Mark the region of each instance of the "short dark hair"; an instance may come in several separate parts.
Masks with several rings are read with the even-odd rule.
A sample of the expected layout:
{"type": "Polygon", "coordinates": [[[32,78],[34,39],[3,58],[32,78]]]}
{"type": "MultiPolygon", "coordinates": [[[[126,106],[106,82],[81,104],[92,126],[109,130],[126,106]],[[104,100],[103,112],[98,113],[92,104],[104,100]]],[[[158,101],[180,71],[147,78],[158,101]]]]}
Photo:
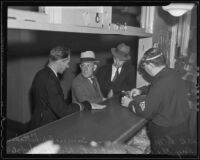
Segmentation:
{"type": "Polygon", "coordinates": [[[67,58],[71,53],[70,49],[62,46],[57,46],[51,49],[49,57],[50,61],[55,61],[61,59],[67,58]]]}
{"type": "Polygon", "coordinates": [[[160,49],[158,48],[151,48],[147,50],[144,54],[140,62],[140,65],[143,65],[145,63],[150,64],[148,63],[152,63],[156,66],[166,65],[164,64],[166,64],[166,60],[164,55],[160,49]]]}

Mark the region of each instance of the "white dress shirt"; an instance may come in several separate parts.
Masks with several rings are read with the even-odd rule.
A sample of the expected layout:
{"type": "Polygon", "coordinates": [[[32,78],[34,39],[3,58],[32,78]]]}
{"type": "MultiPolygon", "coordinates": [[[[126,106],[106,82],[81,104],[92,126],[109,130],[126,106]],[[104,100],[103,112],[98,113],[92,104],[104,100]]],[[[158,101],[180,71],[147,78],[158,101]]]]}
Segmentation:
{"type": "MultiPolygon", "coordinates": [[[[117,70],[117,69],[113,64],[112,66],[112,70],[111,81],[112,81],[114,77],[117,70]]],[[[123,66],[119,67],[118,72],[120,74],[122,67],[123,66]]]]}

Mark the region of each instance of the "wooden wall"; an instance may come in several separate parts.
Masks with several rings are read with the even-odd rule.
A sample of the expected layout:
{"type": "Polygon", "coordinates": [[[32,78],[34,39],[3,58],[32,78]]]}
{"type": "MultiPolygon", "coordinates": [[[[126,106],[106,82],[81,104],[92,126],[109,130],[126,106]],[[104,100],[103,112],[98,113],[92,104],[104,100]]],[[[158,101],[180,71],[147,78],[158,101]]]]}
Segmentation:
{"type": "Polygon", "coordinates": [[[153,32],[154,34],[152,38],[153,38],[153,45],[159,46],[162,50],[167,60],[167,65],[170,66],[170,51],[171,43],[172,31],[172,27],[178,24],[179,17],[175,17],[171,15],[167,12],[162,9],[161,7],[157,7],[155,11],[154,23],[153,32]]]}

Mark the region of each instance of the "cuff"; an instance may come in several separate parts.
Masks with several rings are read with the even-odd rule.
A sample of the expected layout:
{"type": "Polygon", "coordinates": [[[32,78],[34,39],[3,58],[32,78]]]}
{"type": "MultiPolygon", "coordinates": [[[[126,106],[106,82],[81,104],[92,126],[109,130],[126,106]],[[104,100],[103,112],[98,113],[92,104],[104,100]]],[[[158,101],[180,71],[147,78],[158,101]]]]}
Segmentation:
{"type": "Polygon", "coordinates": [[[88,101],[84,101],[82,102],[81,103],[82,107],[83,105],[83,110],[91,110],[92,106],[91,105],[88,101]]]}

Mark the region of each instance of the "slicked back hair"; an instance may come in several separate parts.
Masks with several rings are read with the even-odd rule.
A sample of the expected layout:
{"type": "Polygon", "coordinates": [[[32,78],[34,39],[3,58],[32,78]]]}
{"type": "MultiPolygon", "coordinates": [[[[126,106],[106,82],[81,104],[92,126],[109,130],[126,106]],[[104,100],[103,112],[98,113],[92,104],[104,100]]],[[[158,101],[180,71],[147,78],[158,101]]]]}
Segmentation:
{"type": "Polygon", "coordinates": [[[71,53],[70,49],[62,46],[59,46],[52,48],[50,52],[49,59],[49,61],[55,61],[61,59],[68,58],[69,57],[71,53]]]}

